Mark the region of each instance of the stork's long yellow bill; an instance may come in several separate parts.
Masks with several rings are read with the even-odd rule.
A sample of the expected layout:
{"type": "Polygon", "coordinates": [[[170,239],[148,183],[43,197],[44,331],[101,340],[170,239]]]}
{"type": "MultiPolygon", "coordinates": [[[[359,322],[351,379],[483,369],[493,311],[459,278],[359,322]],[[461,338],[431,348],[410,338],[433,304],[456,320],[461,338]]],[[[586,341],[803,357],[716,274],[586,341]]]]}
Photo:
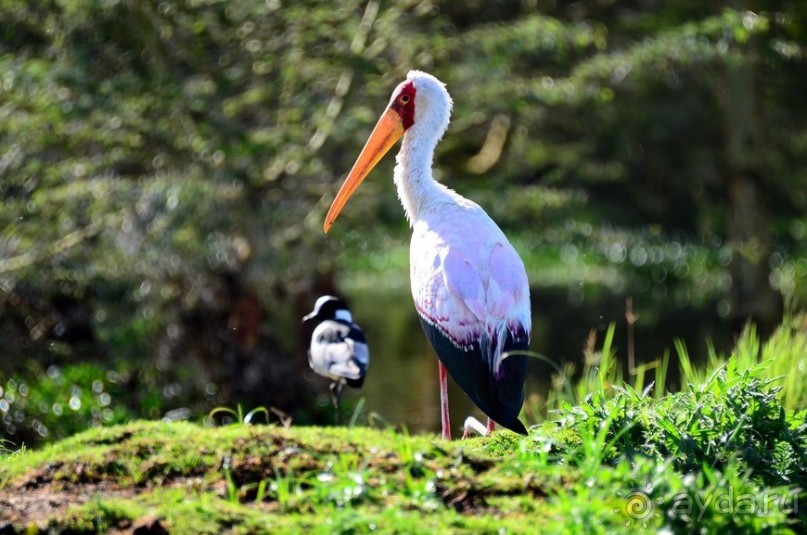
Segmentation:
{"type": "Polygon", "coordinates": [[[401,117],[394,109],[388,108],[378,121],[354,165],[333,202],[329,210],[324,223],[324,230],[326,234],[335,221],[350,197],[374,167],[404,133],[404,129],[401,117]]]}

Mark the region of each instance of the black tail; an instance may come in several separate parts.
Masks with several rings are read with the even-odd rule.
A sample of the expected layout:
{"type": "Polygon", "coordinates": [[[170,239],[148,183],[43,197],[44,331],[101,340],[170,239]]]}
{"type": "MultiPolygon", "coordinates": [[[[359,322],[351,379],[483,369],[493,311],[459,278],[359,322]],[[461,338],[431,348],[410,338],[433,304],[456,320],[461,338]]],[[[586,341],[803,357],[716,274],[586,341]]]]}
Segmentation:
{"type": "MultiPolygon", "coordinates": [[[[494,377],[493,364],[477,342],[467,351],[458,347],[440,330],[423,319],[419,317],[424,330],[433,348],[451,375],[466,395],[489,417],[498,424],[515,432],[526,435],[527,431],[524,425],[517,419],[525,398],[525,383],[528,360],[526,355],[513,354],[502,361],[498,377],[494,377]]],[[[502,352],[515,352],[528,349],[529,341],[526,333],[512,334],[507,330],[502,352]]]]}

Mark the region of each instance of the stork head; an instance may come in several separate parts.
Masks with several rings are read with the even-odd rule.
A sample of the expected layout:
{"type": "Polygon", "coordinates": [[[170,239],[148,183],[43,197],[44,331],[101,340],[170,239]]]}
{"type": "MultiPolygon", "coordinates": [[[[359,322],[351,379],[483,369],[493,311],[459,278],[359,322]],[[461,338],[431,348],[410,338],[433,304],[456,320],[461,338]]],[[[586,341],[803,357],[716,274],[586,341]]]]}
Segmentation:
{"type": "Polygon", "coordinates": [[[399,85],[396,91],[411,85],[416,93],[414,111],[414,116],[411,126],[411,132],[407,126],[408,135],[415,136],[430,140],[436,144],[445,132],[448,126],[453,102],[443,83],[433,76],[425,72],[412,70],[408,73],[407,80],[399,85]]]}
{"type": "Polygon", "coordinates": [[[324,227],[325,233],[329,230],[349,198],[379,161],[402,136],[411,136],[427,143],[436,144],[444,133],[448,125],[452,106],[452,101],[443,83],[433,76],[424,72],[412,70],[408,74],[406,80],[400,83],[393,92],[388,105],[372,132],[354,165],[333,202],[325,219],[324,227]]]}

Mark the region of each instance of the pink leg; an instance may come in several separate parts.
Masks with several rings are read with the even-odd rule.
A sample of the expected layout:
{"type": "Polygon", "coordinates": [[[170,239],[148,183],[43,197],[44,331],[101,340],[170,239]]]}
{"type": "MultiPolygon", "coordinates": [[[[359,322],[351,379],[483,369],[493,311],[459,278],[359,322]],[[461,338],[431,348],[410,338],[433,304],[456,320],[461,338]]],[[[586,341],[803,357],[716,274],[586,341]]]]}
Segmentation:
{"type": "Polygon", "coordinates": [[[442,439],[451,440],[451,434],[449,416],[448,394],[447,387],[447,370],[441,361],[438,361],[438,366],[440,390],[441,413],[442,433],[442,439]]]}
{"type": "Polygon", "coordinates": [[[489,434],[495,430],[496,425],[494,421],[492,419],[488,418],[487,425],[487,430],[488,434],[489,434]]]}

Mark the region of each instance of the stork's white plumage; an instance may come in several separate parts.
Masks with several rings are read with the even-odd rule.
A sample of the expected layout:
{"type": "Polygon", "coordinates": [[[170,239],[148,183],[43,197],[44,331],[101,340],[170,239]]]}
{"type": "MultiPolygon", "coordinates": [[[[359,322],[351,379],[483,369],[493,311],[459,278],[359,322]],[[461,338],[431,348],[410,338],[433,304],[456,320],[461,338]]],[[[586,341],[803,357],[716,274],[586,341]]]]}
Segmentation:
{"type": "Polygon", "coordinates": [[[452,101],[442,82],[424,72],[410,70],[406,80],[396,88],[388,105],[333,203],[324,223],[327,232],[351,195],[373,167],[402,135],[403,139],[394,173],[394,180],[402,206],[413,231],[410,252],[410,273],[412,293],[422,325],[441,362],[440,374],[444,437],[450,437],[444,366],[467,395],[494,421],[517,432],[526,433],[526,429],[517,417],[523,403],[527,356],[515,354],[528,348],[531,323],[528,281],[523,263],[499,227],[478,205],[434,180],[432,173],[433,154],[449,123],[452,101]]]}

